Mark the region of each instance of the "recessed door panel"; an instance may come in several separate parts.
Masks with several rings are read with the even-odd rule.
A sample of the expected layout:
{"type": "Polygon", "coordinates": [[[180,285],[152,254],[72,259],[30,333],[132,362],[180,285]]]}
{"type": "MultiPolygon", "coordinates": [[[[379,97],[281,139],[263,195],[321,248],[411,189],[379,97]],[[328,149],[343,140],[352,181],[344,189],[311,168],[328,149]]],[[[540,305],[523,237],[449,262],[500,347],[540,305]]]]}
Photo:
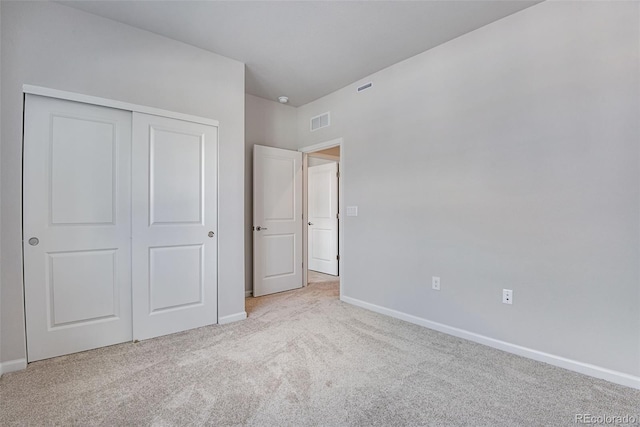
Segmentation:
{"type": "Polygon", "coordinates": [[[134,339],[145,339],[217,323],[217,127],[139,113],[133,113],[133,199],[133,295],[134,339]]]}
{"type": "Polygon", "coordinates": [[[73,324],[79,325],[84,322],[88,322],[117,316],[118,296],[116,257],[117,250],[99,250],[95,251],[85,251],[54,253],[48,254],[49,264],[48,287],[50,291],[51,328],[73,324]]]}
{"type": "Polygon", "coordinates": [[[152,314],[166,310],[186,308],[193,305],[203,303],[203,249],[203,245],[189,245],[187,246],[160,247],[150,248],[150,276],[149,280],[150,308],[152,314]]]}
{"type": "Polygon", "coordinates": [[[311,259],[325,261],[331,261],[331,258],[335,258],[336,254],[331,252],[332,246],[333,248],[332,241],[333,234],[331,229],[322,229],[318,227],[314,227],[311,231],[310,236],[311,246],[310,255],[311,259]]]}
{"type": "Polygon", "coordinates": [[[282,234],[280,235],[269,235],[264,237],[264,278],[272,278],[287,275],[291,275],[295,273],[295,268],[294,264],[295,260],[296,238],[295,234],[282,234]]]}
{"type": "Polygon", "coordinates": [[[264,157],[263,171],[262,190],[264,193],[264,220],[269,221],[291,221],[294,219],[296,198],[294,192],[295,175],[296,171],[296,159],[273,157],[264,157]]]}
{"type": "Polygon", "coordinates": [[[310,217],[325,219],[330,219],[332,212],[337,209],[334,202],[334,192],[332,174],[335,168],[331,167],[318,171],[317,166],[309,167],[309,207],[310,217]]]}
{"type": "Polygon", "coordinates": [[[159,127],[151,126],[149,142],[150,168],[150,216],[152,225],[159,224],[179,223],[188,224],[202,224],[202,216],[204,192],[204,134],[177,132],[159,127]]]}
{"type": "Polygon", "coordinates": [[[27,95],[25,99],[23,190],[24,273],[28,360],[33,361],[132,340],[131,301],[131,253],[130,249],[131,227],[131,112],[33,95],[27,95]]]}
{"type": "Polygon", "coordinates": [[[100,121],[83,117],[62,116],[51,114],[51,140],[50,153],[51,191],[49,196],[51,203],[51,224],[113,224],[115,203],[116,153],[116,123],[100,121]]]}

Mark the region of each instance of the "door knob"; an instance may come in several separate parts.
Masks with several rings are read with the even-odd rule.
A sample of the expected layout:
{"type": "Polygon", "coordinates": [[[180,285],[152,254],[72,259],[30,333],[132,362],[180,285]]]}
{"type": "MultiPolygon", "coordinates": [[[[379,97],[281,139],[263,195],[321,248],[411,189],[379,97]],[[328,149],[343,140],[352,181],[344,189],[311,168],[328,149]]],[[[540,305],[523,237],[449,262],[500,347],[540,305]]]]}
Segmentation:
{"type": "Polygon", "coordinates": [[[257,226],[256,229],[256,231],[267,230],[267,228],[265,227],[257,226]]]}
{"type": "Polygon", "coordinates": [[[309,223],[308,221],[308,225],[311,226],[314,224],[310,222],[309,223]]]}
{"type": "Polygon", "coordinates": [[[213,231],[209,231],[208,233],[208,237],[212,238],[212,236],[213,238],[215,233],[213,231]]]}
{"type": "Polygon", "coordinates": [[[29,239],[28,242],[31,246],[35,246],[39,244],[39,239],[35,237],[33,237],[29,239]]]}

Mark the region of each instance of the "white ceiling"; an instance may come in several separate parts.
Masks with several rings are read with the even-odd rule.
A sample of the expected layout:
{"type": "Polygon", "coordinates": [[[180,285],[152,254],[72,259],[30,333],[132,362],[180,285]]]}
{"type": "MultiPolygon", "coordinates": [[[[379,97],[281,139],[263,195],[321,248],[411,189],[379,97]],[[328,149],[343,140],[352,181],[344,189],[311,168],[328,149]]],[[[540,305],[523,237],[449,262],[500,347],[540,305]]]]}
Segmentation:
{"type": "Polygon", "coordinates": [[[258,1],[61,1],[66,5],[143,29],[246,63],[246,93],[273,100],[280,95],[287,95],[292,106],[303,105],[391,65],[530,6],[540,1],[512,1],[441,1],[302,1],[292,2],[258,1]]]}

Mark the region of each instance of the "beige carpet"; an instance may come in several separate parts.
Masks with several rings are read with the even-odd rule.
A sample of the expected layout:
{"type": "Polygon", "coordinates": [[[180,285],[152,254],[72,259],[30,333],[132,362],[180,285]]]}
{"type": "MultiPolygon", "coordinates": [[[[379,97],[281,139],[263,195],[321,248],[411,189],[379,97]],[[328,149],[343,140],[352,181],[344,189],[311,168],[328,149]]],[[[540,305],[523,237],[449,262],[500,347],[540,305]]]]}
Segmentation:
{"type": "Polygon", "coordinates": [[[315,283],[332,282],[339,281],[339,277],[337,276],[330,275],[315,271],[312,270],[308,270],[307,282],[310,284],[315,283]]]}
{"type": "Polygon", "coordinates": [[[287,293],[247,300],[249,319],[234,324],[204,328],[134,344],[125,344],[34,363],[25,371],[4,375],[0,380],[0,425],[77,425],[81,426],[176,425],[339,426],[417,426],[421,425],[518,426],[571,426],[576,413],[619,415],[640,413],[640,392],[461,340],[339,302],[337,282],[325,282],[287,293]]]}

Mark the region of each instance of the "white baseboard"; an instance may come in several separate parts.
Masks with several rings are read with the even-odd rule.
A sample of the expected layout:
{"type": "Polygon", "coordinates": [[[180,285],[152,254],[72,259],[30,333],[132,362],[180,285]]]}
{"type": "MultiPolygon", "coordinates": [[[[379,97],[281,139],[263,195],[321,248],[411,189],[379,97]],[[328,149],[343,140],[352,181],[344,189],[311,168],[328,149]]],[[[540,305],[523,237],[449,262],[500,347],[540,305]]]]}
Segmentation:
{"type": "Polygon", "coordinates": [[[225,316],[219,318],[218,323],[221,325],[230,323],[246,319],[247,318],[247,314],[244,310],[243,312],[237,313],[231,315],[225,316]]]}
{"type": "Polygon", "coordinates": [[[26,359],[18,359],[16,360],[8,361],[0,363],[0,375],[7,373],[26,369],[27,365],[26,359]]]}
{"type": "Polygon", "coordinates": [[[499,340],[425,319],[349,297],[341,296],[341,300],[347,303],[382,314],[454,336],[478,343],[514,354],[583,374],[612,382],[618,384],[640,390],[640,377],[612,370],[598,366],[569,359],[499,340]]]}
{"type": "Polygon", "coordinates": [[[253,292],[251,291],[245,291],[245,298],[247,297],[251,297],[253,294],[253,292]]]}

